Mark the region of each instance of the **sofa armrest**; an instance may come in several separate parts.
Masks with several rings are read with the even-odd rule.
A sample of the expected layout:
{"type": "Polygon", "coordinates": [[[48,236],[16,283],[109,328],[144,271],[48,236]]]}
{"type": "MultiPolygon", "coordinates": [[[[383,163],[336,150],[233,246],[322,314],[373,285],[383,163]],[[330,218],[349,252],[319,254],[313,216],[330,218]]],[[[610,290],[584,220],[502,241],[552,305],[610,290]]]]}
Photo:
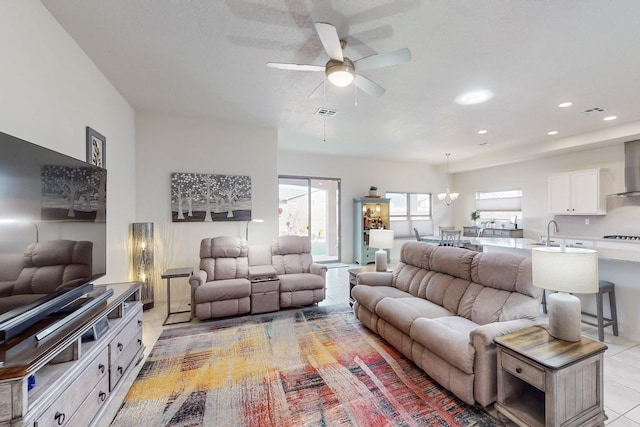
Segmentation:
{"type": "Polygon", "coordinates": [[[392,284],[393,273],[389,272],[363,272],[356,275],[356,284],[360,285],[361,284],[372,286],[391,286],[392,284]]]}
{"type": "Polygon", "coordinates": [[[500,336],[533,326],[535,322],[529,319],[517,319],[509,321],[496,322],[480,326],[470,331],[470,342],[475,344],[478,337],[485,346],[492,345],[494,342],[494,338],[500,336]]]}
{"type": "Polygon", "coordinates": [[[328,269],[326,265],[324,265],[316,263],[312,263],[310,266],[310,273],[322,276],[322,277],[326,277],[327,269],[328,269]]]}
{"type": "Polygon", "coordinates": [[[192,290],[194,290],[198,287],[206,283],[207,279],[207,275],[205,271],[204,270],[200,270],[198,271],[193,273],[189,279],[189,282],[191,286],[192,290]]]}

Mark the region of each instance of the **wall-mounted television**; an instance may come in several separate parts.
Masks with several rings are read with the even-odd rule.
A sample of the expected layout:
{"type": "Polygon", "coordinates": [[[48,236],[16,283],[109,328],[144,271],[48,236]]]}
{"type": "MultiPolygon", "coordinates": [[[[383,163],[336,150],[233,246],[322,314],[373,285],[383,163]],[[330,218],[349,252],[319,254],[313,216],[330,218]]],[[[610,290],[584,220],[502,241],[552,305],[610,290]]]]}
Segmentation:
{"type": "Polygon", "coordinates": [[[33,299],[27,295],[16,297],[15,276],[24,270],[25,252],[36,243],[49,242],[49,246],[62,241],[91,241],[91,272],[74,281],[73,288],[85,291],[94,280],[106,274],[106,170],[55,151],[0,132],[0,341],[20,332],[25,327],[14,329],[16,319],[26,319],[24,325],[28,326],[34,322],[31,314],[37,318],[47,315],[69,302],[65,287],[33,299]],[[52,303],[56,299],[60,299],[60,304],[52,303]],[[5,325],[11,325],[11,329],[6,331],[5,325]]]}

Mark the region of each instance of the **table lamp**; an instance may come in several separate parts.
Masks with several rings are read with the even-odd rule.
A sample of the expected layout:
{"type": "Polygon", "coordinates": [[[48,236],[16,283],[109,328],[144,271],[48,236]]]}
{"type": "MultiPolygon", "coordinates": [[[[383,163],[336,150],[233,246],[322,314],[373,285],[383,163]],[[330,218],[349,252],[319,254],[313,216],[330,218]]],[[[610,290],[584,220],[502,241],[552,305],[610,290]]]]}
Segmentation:
{"type": "Polygon", "coordinates": [[[369,246],[373,248],[379,248],[375,253],[375,261],[376,271],[387,271],[387,252],[384,250],[393,248],[394,238],[394,234],[393,230],[379,229],[371,229],[369,232],[369,246]]]}
{"type": "Polygon", "coordinates": [[[547,304],[549,319],[549,332],[553,337],[567,341],[576,342],[581,340],[581,311],[580,300],[575,296],[568,293],[598,293],[598,254],[595,250],[580,248],[548,247],[541,247],[532,249],[532,270],[533,284],[538,287],[559,292],[547,295],[547,304]]]}

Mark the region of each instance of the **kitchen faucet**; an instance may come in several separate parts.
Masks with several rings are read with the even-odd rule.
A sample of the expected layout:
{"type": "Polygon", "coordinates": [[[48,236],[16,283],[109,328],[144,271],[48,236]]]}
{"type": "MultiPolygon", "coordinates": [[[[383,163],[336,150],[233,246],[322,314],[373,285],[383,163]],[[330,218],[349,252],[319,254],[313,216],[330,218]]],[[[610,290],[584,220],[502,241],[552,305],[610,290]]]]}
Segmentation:
{"type": "Polygon", "coordinates": [[[555,220],[551,220],[547,225],[546,245],[547,247],[549,246],[550,238],[550,227],[553,223],[554,227],[554,233],[557,233],[558,231],[558,225],[556,221],[555,220]]]}

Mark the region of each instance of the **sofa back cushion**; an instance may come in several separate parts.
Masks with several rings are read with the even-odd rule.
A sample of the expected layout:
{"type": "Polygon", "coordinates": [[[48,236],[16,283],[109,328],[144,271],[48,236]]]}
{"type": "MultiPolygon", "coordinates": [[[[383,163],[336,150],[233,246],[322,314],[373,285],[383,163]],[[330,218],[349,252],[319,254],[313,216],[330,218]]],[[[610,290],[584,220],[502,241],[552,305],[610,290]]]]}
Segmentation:
{"type": "Polygon", "coordinates": [[[237,237],[229,236],[220,236],[218,237],[202,239],[200,247],[200,269],[205,271],[207,275],[207,281],[246,278],[248,275],[248,248],[246,240],[237,237]]]}
{"type": "Polygon", "coordinates": [[[314,262],[311,253],[311,242],[309,236],[281,236],[273,240],[271,248],[272,263],[278,275],[287,274],[309,273],[311,264],[314,262]]]}
{"type": "Polygon", "coordinates": [[[30,244],[25,251],[23,258],[23,267],[14,285],[13,294],[42,294],[54,292],[59,288],[69,286],[77,286],[92,276],[92,255],[93,243],[88,241],[53,240],[30,244]]]}
{"type": "Polygon", "coordinates": [[[540,289],[532,285],[531,274],[531,262],[529,258],[500,253],[480,253],[460,248],[436,246],[422,242],[410,241],[403,244],[400,253],[400,261],[394,270],[393,286],[418,297],[424,298],[476,323],[483,324],[520,318],[536,318],[540,289]]]}

